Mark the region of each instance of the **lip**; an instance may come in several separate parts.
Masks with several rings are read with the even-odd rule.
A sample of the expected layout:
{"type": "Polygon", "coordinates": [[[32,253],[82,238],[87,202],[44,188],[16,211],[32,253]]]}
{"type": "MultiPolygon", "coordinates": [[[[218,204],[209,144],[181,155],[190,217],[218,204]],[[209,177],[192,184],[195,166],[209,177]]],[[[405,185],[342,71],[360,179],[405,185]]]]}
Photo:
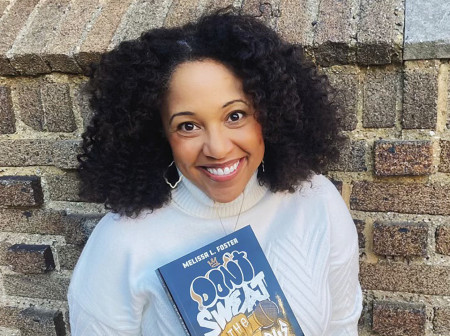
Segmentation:
{"type": "Polygon", "coordinates": [[[228,181],[232,179],[238,174],[245,163],[244,164],[245,158],[244,156],[243,158],[236,160],[232,160],[219,164],[214,164],[204,165],[200,167],[199,167],[204,174],[208,176],[211,180],[218,182],[223,182],[228,181]],[[212,174],[205,168],[222,168],[227,167],[235,163],[239,162],[237,169],[230,174],[221,176],[212,174]]]}

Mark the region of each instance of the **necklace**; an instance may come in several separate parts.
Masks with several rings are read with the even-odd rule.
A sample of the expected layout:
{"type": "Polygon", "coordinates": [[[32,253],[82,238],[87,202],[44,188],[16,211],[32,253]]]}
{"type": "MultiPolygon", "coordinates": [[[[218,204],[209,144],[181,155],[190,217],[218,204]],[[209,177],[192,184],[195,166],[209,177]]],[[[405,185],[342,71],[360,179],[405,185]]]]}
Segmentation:
{"type": "MultiPolygon", "coordinates": [[[[242,196],[242,200],[239,212],[234,226],[232,232],[235,232],[240,216],[242,210],[245,197],[245,193],[243,191],[242,196]]],[[[219,219],[225,234],[226,235],[228,234],[223,223],[219,213],[217,210],[218,209],[214,206],[214,208],[219,219]]],[[[216,202],[214,200],[214,205],[215,205],[216,202]]]]}

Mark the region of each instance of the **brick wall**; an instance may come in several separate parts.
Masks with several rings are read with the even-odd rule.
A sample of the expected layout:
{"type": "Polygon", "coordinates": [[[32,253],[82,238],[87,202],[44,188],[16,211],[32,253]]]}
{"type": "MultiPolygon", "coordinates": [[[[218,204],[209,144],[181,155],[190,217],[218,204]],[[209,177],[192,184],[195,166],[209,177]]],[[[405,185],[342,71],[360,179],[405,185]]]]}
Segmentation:
{"type": "Polygon", "coordinates": [[[104,211],[101,205],[87,202],[77,197],[78,183],[74,171],[82,132],[91,113],[81,92],[86,79],[84,74],[88,64],[121,41],[138,36],[141,31],[162,25],[171,26],[196,18],[200,13],[222,5],[233,5],[273,26],[286,40],[303,45],[338,91],[333,98],[339,106],[340,122],[348,139],[342,150],[342,158],[328,173],[351,209],[360,239],[360,277],[365,296],[364,309],[360,322],[360,335],[450,335],[450,180],[449,63],[447,59],[405,60],[403,56],[404,0],[301,0],[235,0],[220,1],[204,0],[164,0],[153,2],[142,0],[111,1],[89,0],[8,0],[0,2],[0,153],[0,335],[69,335],[66,293],[72,270],[87,238],[104,211]]]}

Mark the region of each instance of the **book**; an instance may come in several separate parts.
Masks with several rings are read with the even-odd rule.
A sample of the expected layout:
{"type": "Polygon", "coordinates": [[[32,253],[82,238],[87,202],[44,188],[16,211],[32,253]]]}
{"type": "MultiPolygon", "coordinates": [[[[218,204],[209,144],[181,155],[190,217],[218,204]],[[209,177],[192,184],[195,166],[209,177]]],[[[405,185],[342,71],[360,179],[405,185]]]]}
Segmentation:
{"type": "Polygon", "coordinates": [[[178,315],[187,335],[194,336],[298,336],[304,335],[259,244],[251,226],[247,226],[188,254],[161,267],[156,271],[178,315]]]}

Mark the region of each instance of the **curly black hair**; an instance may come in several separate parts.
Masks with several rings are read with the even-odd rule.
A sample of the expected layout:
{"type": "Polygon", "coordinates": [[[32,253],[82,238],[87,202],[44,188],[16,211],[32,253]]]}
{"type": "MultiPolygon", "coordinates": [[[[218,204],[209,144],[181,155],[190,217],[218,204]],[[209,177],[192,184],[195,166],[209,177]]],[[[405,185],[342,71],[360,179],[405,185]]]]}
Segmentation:
{"type": "Polygon", "coordinates": [[[170,198],[170,187],[164,182],[164,173],[173,159],[170,146],[164,135],[160,112],[170,77],[177,65],[189,61],[211,59],[226,65],[243,83],[243,90],[251,98],[257,113],[257,119],[262,126],[265,145],[265,172],[258,171],[258,180],[272,191],[294,191],[299,184],[315,173],[323,172],[328,162],[338,159],[338,144],[340,137],[336,120],[335,108],[329,100],[330,87],[326,77],[319,74],[314,64],[305,57],[301,47],[284,42],[274,31],[255,18],[221,11],[201,17],[197,22],[174,28],[157,28],[144,33],[136,40],[124,41],[113,50],[103,55],[98,65],[93,66],[89,84],[90,102],[95,114],[83,135],[82,154],[78,155],[79,166],[78,171],[82,185],[80,195],[85,199],[104,203],[106,208],[122,215],[136,216],[144,209],[153,210],[162,207],[170,198]]]}

